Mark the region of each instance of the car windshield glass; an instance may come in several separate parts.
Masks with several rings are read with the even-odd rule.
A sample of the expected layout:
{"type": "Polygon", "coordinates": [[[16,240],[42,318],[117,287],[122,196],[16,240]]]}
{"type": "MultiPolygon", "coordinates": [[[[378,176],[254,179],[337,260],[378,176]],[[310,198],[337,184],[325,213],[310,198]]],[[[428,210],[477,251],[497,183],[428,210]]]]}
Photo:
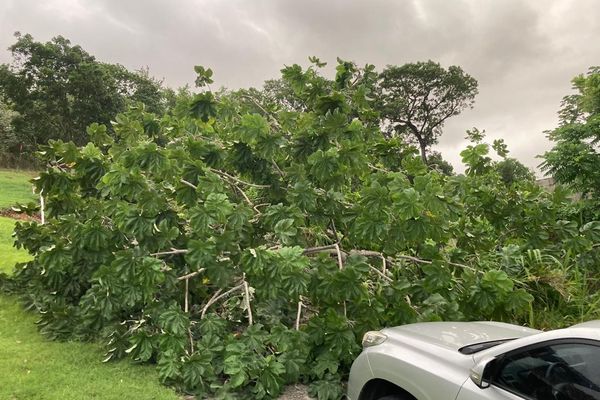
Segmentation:
{"type": "Polygon", "coordinates": [[[467,354],[467,355],[476,353],[480,351],[485,350],[498,345],[499,345],[515,339],[509,338],[511,339],[506,339],[482,342],[465,346],[459,349],[458,351],[463,354],[467,354]]]}

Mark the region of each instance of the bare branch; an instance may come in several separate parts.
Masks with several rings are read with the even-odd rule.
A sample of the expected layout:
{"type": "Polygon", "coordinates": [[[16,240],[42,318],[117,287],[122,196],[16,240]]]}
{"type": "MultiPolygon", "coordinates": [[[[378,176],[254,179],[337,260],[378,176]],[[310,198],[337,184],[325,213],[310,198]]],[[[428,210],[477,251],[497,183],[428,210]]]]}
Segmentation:
{"type": "Polygon", "coordinates": [[[378,167],[370,163],[368,163],[368,166],[372,169],[381,172],[387,173],[392,172],[388,170],[380,167],[378,167]]]}
{"type": "Polygon", "coordinates": [[[297,331],[299,330],[301,314],[302,310],[303,304],[301,300],[298,301],[296,320],[295,325],[295,330],[297,331]]]}
{"type": "Polygon", "coordinates": [[[333,245],[328,245],[315,247],[309,248],[304,249],[303,254],[304,255],[310,255],[323,252],[330,252],[326,250],[335,250],[335,244],[333,245]]]}
{"type": "Polygon", "coordinates": [[[184,254],[189,252],[189,250],[185,249],[171,249],[173,250],[163,252],[151,253],[150,256],[158,257],[161,256],[171,255],[180,254],[184,254]]]}
{"type": "MultiPolygon", "coordinates": [[[[382,253],[377,251],[361,250],[354,249],[347,252],[339,251],[343,259],[348,255],[362,255],[366,257],[378,257],[384,259],[386,263],[384,267],[387,271],[387,264],[393,264],[393,261],[382,253]]],[[[335,244],[331,245],[309,248],[305,249],[303,253],[305,255],[312,255],[318,253],[339,254],[335,244]]],[[[392,257],[408,260],[416,263],[427,264],[432,264],[433,261],[421,259],[417,257],[407,255],[397,254],[392,257]]],[[[446,264],[458,267],[479,273],[480,271],[468,265],[443,260],[439,260],[446,264]]]]}
{"type": "Polygon", "coordinates": [[[275,117],[268,111],[254,98],[248,95],[243,95],[242,97],[247,99],[249,100],[261,110],[264,114],[268,116],[277,128],[282,129],[281,125],[279,123],[275,117]]]}
{"type": "Polygon", "coordinates": [[[185,281],[185,287],[184,306],[184,310],[187,314],[189,311],[189,278],[186,278],[185,281]]]}
{"type": "Polygon", "coordinates": [[[272,163],[276,170],[280,176],[281,178],[285,178],[285,174],[280,168],[274,159],[273,161],[272,159],[272,163]]]}
{"type": "Polygon", "coordinates": [[[202,268],[194,272],[181,276],[176,279],[179,281],[186,280],[186,288],[187,286],[187,282],[189,279],[198,275],[205,271],[205,268],[202,268]]]}
{"type": "Polygon", "coordinates": [[[227,296],[236,291],[245,289],[244,288],[244,284],[243,283],[237,286],[236,286],[221,294],[219,294],[221,290],[218,290],[202,309],[201,316],[200,318],[203,319],[209,307],[214,304],[214,303],[227,296]]]}
{"type": "Polygon", "coordinates": [[[253,203],[243,190],[238,186],[232,183],[231,185],[240,193],[251,208],[258,214],[262,214],[261,212],[253,203]]]}
{"type": "Polygon", "coordinates": [[[194,189],[195,191],[197,188],[198,187],[188,181],[183,179],[180,179],[180,182],[194,189]]]}
{"type": "MultiPolygon", "coordinates": [[[[431,264],[434,262],[429,260],[420,259],[416,257],[405,255],[395,255],[395,257],[412,261],[416,263],[431,264]]],[[[480,272],[480,271],[474,268],[464,264],[456,263],[443,260],[440,260],[441,262],[454,266],[470,270],[474,272],[480,272]]]]}
{"type": "Polygon", "coordinates": [[[43,194],[43,188],[40,192],[40,216],[41,224],[44,225],[45,223],[45,200],[43,194]]]}
{"type": "Polygon", "coordinates": [[[337,255],[338,265],[340,270],[344,269],[343,268],[343,264],[342,253],[340,247],[338,243],[334,244],[337,255]]]}
{"type": "Polygon", "coordinates": [[[250,302],[250,296],[249,287],[247,282],[245,279],[245,273],[244,275],[244,281],[243,283],[245,295],[245,303],[247,310],[248,315],[249,325],[253,325],[253,317],[250,302]]]}
{"type": "Polygon", "coordinates": [[[369,264],[369,268],[383,278],[389,282],[392,282],[393,280],[393,279],[383,273],[376,268],[370,265],[369,264]]]}

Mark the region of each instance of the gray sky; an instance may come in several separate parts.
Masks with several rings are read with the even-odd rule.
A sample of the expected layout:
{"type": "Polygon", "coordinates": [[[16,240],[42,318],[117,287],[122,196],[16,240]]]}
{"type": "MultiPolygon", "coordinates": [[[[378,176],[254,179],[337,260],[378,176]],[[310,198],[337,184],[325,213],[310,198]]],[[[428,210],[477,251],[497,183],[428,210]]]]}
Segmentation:
{"type": "MultiPolygon", "coordinates": [[[[56,35],[63,35],[103,61],[120,63],[131,69],[149,67],[152,74],[174,87],[194,82],[193,66],[200,64],[214,69],[216,83],[230,88],[258,86],[266,79],[277,77],[282,66],[294,63],[306,64],[307,56],[314,55],[334,65],[336,56],[362,64],[373,63],[380,69],[389,64],[400,64],[431,59],[445,66],[459,65],[479,81],[480,89],[474,108],[449,121],[437,149],[462,172],[459,152],[465,145],[464,130],[474,126],[487,131],[489,140],[501,137],[507,142],[512,155],[533,168],[540,162],[535,157],[551,146],[542,131],[556,127],[556,114],[561,98],[570,91],[570,79],[593,65],[600,65],[600,2],[593,0],[522,1],[510,0],[373,0],[369,1],[347,0],[108,0],[104,1],[64,0],[1,0],[0,5],[0,48],[5,49],[14,42],[13,32],[31,33],[35,39],[45,41],[56,35]]],[[[0,51],[0,62],[10,62],[9,51],[0,51]]]]}

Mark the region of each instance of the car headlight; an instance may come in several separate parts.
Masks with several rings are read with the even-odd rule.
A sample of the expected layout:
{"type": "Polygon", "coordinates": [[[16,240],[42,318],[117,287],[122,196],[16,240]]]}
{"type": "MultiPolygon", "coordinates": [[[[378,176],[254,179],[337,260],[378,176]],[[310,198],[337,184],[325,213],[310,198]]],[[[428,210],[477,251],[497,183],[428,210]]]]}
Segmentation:
{"type": "Polygon", "coordinates": [[[365,333],[362,340],[362,344],[363,348],[365,348],[381,344],[387,339],[386,335],[378,331],[370,331],[365,333]]]}

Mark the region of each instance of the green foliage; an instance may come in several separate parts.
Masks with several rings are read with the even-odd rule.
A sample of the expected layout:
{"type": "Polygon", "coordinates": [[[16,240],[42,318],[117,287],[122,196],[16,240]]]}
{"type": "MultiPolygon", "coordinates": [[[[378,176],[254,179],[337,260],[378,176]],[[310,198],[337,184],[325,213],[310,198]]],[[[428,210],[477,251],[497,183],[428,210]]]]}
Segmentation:
{"type": "Polygon", "coordinates": [[[387,127],[388,135],[398,135],[417,143],[420,149],[423,162],[427,163],[427,152],[432,145],[436,143],[441,134],[443,125],[447,119],[458,114],[464,109],[472,106],[475,97],[478,92],[477,81],[457,66],[451,66],[447,69],[432,61],[406,64],[402,66],[389,66],[380,73],[377,88],[378,108],[381,112],[381,116],[387,127]]]}
{"type": "Polygon", "coordinates": [[[29,306],[42,312],[41,331],[53,338],[99,338],[107,344],[107,361],[123,357],[157,363],[160,379],[186,393],[223,398],[275,398],[287,382],[312,381],[311,391],[321,399],[337,399],[342,393],[340,383],[360,349],[359,340],[366,330],[416,321],[493,319],[524,323],[534,313],[561,308],[573,320],[577,320],[580,301],[593,299],[593,283],[581,283],[576,297],[567,283],[577,274],[597,272],[597,223],[585,224],[573,216],[571,203],[558,192],[548,194],[530,182],[519,181],[507,188],[490,158],[487,143],[473,143],[462,154],[468,168],[467,176],[448,176],[428,168],[412,149],[395,155],[380,129],[370,96],[376,76],[371,65],[360,68],[339,59],[336,82],[322,77],[315,66],[304,69],[297,65],[283,68],[283,79],[303,106],[302,110],[281,109],[250,91],[214,94],[208,91],[183,99],[185,112],[156,118],[135,106],[114,121],[115,139],[107,141],[101,124],[90,127],[97,141],[84,147],[52,141],[43,153],[49,166],[34,184],[47,195],[47,225],[21,221],[17,227],[17,245],[28,250],[34,258],[16,273],[14,280],[29,306]]]}
{"type": "Polygon", "coordinates": [[[572,80],[573,87],[578,93],[564,97],[561,110],[559,111],[560,123],[559,127],[549,132],[547,137],[555,143],[553,148],[542,155],[544,162],[540,165],[546,173],[554,178],[557,183],[566,184],[576,191],[589,196],[591,203],[589,210],[597,216],[597,206],[600,199],[600,172],[598,168],[600,161],[600,153],[597,148],[600,137],[600,67],[591,67],[587,75],[579,75],[572,80]]]}
{"type": "Polygon", "coordinates": [[[525,181],[535,181],[535,176],[531,170],[516,159],[514,158],[505,158],[505,159],[495,164],[494,167],[500,175],[503,182],[508,185],[525,181]]]}
{"type": "Polygon", "coordinates": [[[46,43],[36,42],[31,35],[16,34],[16,43],[9,47],[13,57],[13,63],[0,65],[0,95],[8,101],[13,111],[11,132],[7,133],[0,127],[0,139],[8,134],[15,140],[1,141],[0,153],[5,146],[8,152],[16,155],[29,156],[41,145],[46,144],[51,138],[74,142],[80,145],[88,141],[85,127],[94,122],[108,125],[118,113],[125,110],[128,104],[138,102],[144,104],[150,112],[162,113],[164,109],[161,83],[150,77],[147,70],[132,72],[117,64],[101,63],[79,46],[72,45],[69,40],[59,36],[46,43]]]}

